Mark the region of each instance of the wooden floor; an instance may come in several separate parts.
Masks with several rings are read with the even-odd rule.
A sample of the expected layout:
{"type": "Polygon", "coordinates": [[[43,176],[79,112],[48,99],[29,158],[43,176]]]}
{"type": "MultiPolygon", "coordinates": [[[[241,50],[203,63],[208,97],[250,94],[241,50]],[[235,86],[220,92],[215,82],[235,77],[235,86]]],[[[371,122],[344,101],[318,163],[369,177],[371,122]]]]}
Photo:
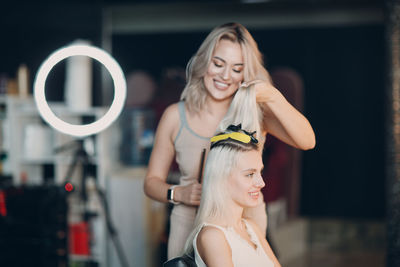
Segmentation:
{"type": "Polygon", "coordinates": [[[270,243],[283,267],[386,267],[385,261],[386,257],[385,250],[385,224],[381,221],[356,221],[332,219],[315,219],[303,218],[284,224],[275,230],[271,237],[270,243]]]}
{"type": "Polygon", "coordinates": [[[385,254],[383,251],[379,251],[337,252],[327,252],[308,252],[295,259],[283,266],[284,267],[385,267],[385,254]]]}

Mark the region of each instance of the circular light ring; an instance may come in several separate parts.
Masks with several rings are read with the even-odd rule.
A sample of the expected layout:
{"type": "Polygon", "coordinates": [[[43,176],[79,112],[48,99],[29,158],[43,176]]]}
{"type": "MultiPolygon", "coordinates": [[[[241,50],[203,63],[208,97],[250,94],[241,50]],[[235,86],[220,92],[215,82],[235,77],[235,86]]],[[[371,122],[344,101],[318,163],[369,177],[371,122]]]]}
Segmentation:
{"type": "Polygon", "coordinates": [[[74,136],[81,137],[92,135],[100,132],[107,128],[118,117],[122,110],[126,99],[126,82],[125,77],[121,68],[114,58],[111,57],[108,53],[103,50],[93,46],[83,45],[71,45],[59,49],[52,53],[41,65],[36,76],[34,84],[34,97],[40,114],[47,123],[60,132],[74,136]],[[89,124],[81,125],[70,124],[58,118],[51,110],[46,100],[45,93],[45,83],[48,75],[55,65],[66,58],[72,56],[88,56],[102,63],[109,72],[113,80],[114,90],[114,99],[108,111],[98,120],[89,124]]]}

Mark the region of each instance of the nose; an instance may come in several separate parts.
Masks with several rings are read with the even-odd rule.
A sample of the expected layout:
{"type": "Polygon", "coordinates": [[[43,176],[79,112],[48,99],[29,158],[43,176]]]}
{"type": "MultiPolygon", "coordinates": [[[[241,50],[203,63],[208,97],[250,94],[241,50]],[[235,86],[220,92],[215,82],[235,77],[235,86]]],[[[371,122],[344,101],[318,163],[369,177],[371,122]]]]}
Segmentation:
{"type": "Polygon", "coordinates": [[[223,80],[228,80],[230,77],[230,69],[226,66],[225,66],[222,71],[221,76],[223,80]]]}
{"type": "Polygon", "coordinates": [[[254,186],[259,188],[263,188],[265,185],[265,183],[262,176],[260,174],[256,176],[254,182],[254,186]]]}

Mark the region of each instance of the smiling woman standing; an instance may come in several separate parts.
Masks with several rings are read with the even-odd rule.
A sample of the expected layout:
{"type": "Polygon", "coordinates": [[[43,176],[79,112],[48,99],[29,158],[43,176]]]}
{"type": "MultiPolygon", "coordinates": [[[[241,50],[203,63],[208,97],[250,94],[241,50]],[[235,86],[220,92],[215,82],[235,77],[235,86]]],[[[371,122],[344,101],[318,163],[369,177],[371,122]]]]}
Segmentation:
{"type": "MultiPolygon", "coordinates": [[[[255,41],[245,27],[235,22],[216,27],[206,38],[187,66],[187,83],[181,97],[181,101],[168,107],[165,111],[159,123],[144,185],[146,195],[156,200],[175,204],[171,214],[168,247],[168,259],[182,254],[184,245],[189,234],[192,230],[197,207],[200,203],[202,188],[198,181],[199,169],[203,149],[209,150],[210,137],[214,135],[218,128],[225,130],[228,124],[241,123],[245,129],[254,129],[262,144],[267,133],[272,134],[288,144],[301,149],[312,149],[316,143],[314,133],[307,119],[294,108],[270,82],[269,74],[263,66],[262,56],[255,41]],[[179,166],[181,174],[179,186],[165,183],[174,157],[179,166]]],[[[258,197],[258,205],[244,214],[256,222],[265,235],[267,221],[264,201],[258,197]]]]}

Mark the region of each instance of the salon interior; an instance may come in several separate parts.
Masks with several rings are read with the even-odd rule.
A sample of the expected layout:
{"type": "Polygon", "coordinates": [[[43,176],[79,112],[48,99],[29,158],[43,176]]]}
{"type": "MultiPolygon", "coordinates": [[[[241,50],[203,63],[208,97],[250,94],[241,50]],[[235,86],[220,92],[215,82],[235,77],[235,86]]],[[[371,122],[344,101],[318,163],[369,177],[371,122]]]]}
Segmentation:
{"type": "MultiPolygon", "coordinates": [[[[267,137],[263,160],[269,176],[263,191],[268,213],[268,240],[283,267],[367,267],[400,266],[400,236],[398,208],[400,196],[399,141],[400,93],[398,72],[400,68],[400,0],[259,0],[211,1],[145,0],[83,1],[10,1],[1,7],[0,77],[0,266],[103,267],[162,266],[167,259],[167,244],[171,204],[156,202],[144,195],[143,184],[158,122],[165,107],[179,100],[186,81],[185,67],[209,31],[217,25],[234,21],[245,25],[256,40],[274,84],[290,102],[308,118],[316,133],[316,146],[313,150],[301,151],[290,147],[272,137],[267,137]],[[69,45],[87,45],[98,48],[113,59],[120,68],[121,75],[95,54],[56,54],[69,45]],[[112,116],[106,116],[111,109],[120,109],[112,116]],[[54,116],[47,117],[46,106],[54,116]],[[126,98],[122,95],[124,83],[126,87],[126,98]]],[[[173,166],[167,179],[171,183],[177,183],[179,169],[173,166]]]]}

